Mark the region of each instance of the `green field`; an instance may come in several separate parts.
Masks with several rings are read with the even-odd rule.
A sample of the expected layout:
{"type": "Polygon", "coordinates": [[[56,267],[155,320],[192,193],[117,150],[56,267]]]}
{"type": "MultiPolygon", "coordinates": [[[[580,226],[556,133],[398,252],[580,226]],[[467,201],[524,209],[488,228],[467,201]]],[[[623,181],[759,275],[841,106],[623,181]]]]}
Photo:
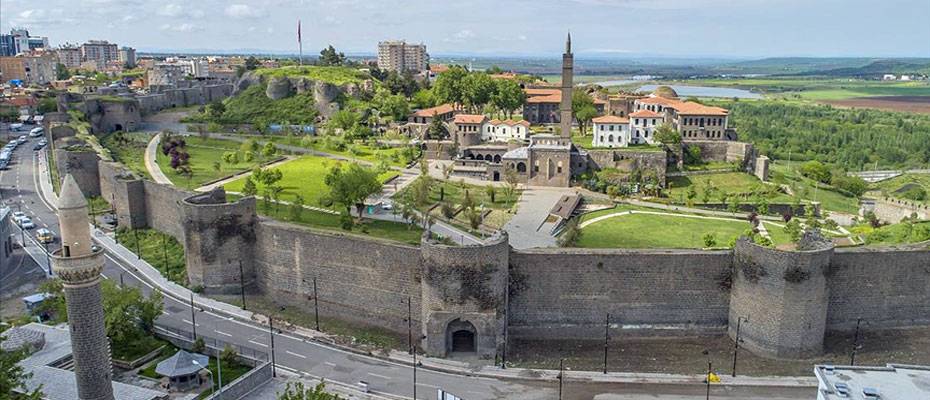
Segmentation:
{"type": "MultiPolygon", "coordinates": [[[[674,201],[678,201],[686,196],[686,193],[693,187],[698,193],[698,202],[704,187],[709,183],[720,191],[730,194],[747,194],[762,188],[764,184],[756,177],[747,173],[739,172],[728,172],[702,175],[684,176],[671,177],[667,180],[668,192],[670,198],[674,201]]],[[[719,201],[719,197],[711,200],[714,201],[719,201]]]]}
{"type": "MultiPolygon", "coordinates": [[[[310,156],[305,156],[273,167],[282,172],[282,179],[277,183],[283,190],[278,200],[290,202],[294,200],[298,194],[303,197],[306,206],[322,206],[321,200],[328,194],[329,190],[323,179],[331,167],[345,162],[322,157],[310,156]]],[[[226,190],[232,192],[241,192],[245,183],[244,177],[223,185],[226,190]]],[[[396,171],[388,170],[379,176],[382,183],[400,174],[396,171]]],[[[255,182],[258,189],[258,195],[262,196],[264,188],[259,182],[255,182]]]]}
{"type": "MultiPolygon", "coordinates": [[[[806,201],[818,201],[825,210],[842,212],[850,214],[857,214],[859,209],[859,198],[848,196],[835,190],[830,185],[819,184],[797,172],[800,163],[780,161],[771,163],[770,170],[771,181],[780,184],[785,184],[791,187],[795,195],[806,201]]],[[[791,200],[789,196],[784,195],[785,200],[791,200]]]]}
{"type": "Polygon", "coordinates": [[[176,239],[164,233],[151,229],[137,229],[133,230],[119,229],[116,233],[116,241],[132,252],[137,254],[141,253],[141,258],[158,270],[166,278],[182,286],[188,286],[184,248],[176,239]]]}
{"type": "MultiPolygon", "coordinates": [[[[705,248],[703,236],[711,232],[716,238],[715,247],[726,247],[737,238],[751,228],[749,223],[741,220],[731,219],[726,220],[697,218],[683,214],[673,215],[638,214],[634,212],[633,214],[618,216],[598,221],[581,229],[582,234],[576,245],[577,247],[592,248],[705,248]]],[[[617,212],[642,209],[628,206],[622,206],[612,209],[599,211],[583,217],[581,221],[587,221],[598,216],[613,214],[617,212]]],[[[767,223],[766,227],[772,234],[775,245],[787,243],[787,236],[773,231],[780,229],[767,223]]],[[[666,212],[661,210],[652,210],[656,212],[666,212]]]]}
{"type": "Polygon", "coordinates": [[[193,172],[191,177],[178,173],[170,167],[171,157],[162,153],[159,148],[156,159],[159,166],[165,175],[177,186],[192,189],[199,187],[208,182],[230,175],[250,169],[259,164],[268,160],[259,154],[255,154],[255,159],[250,163],[243,162],[241,153],[239,163],[235,164],[228,164],[223,161],[223,154],[227,152],[238,152],[241,144],[234,141],[194,136],[188,136],[184,138],[186,144],[185,148],[190,156],[189,163],[193,172]],[[220,169],[214,169],[215,163],[219,163],[220,169]]]}
{"type": "Polygon", "coordinates": [[[681,84],[715,86],[745,89],[764,94],[770,97],[783,97],[810,100],[840,100],[858,97],[881,96],[930,96],[930,83],[914,81],[907,82],[848,79],[830,79],[762,78],[760,79],[711,79],[691,80],[675,82],[681,84]]]}
{"type": "MultiPolygon", "coordinates": [[[[270,141],[275,143],[306,148],[325,153],[341,156],[346,158],[362,160],[376,164],[384,162],[391,166],[404,167],[412,160],[409,155],[404,155],[405,149],[401,147],[379,148],[360,143],[351,143],[339,145],[335,143],[341,143],[341,139],[335,138],[321,138],[306,136],[258,136],[254,138],[259,141],[270,141]]],[[[418,152],[414,151],[411,156],[416,159],[418,152]]]]}
{"type": "Polygon", "coordinates": [[[146,146],[151,138],[151,134],[140,132],[116,132],[101,136],[99,140],[102,146],[109,150],[114,160],[121,163],[137,175],[141,177],[151,178],[144,164],[144,154],[146,146]]]}
{"type": "Polygon", "coordinates": [[[888,245],[914,243],[930,240],[930,221],[926,221],[911,224],[903,223],[882,226],[878,228],[873,228],[867,224],[861,224],[849,229],[854,234],[859,235],[864,238],[867,245],[888,245]]]}
{"type": "Polygon", "coordinates": [[[903,174],[903,175],[890,179],[872,184],[871,186],[873,189],[878,190],[885,196],[900,198],[915,202],[919,202],[930,205],[930,174],[903,174]],[[907,188],[918,187],[921,187],[928,193],[923,200],[913,199],[906,199],[902,194],[907,188]]]}

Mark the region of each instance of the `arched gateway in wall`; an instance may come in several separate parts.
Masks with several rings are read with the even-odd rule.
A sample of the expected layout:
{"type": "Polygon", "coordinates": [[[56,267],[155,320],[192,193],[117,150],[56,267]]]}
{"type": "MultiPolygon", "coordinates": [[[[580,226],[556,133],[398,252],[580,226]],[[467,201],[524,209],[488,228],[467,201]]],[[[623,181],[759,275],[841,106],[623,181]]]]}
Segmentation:
{"type": "Polygon", "coordinates": [[[446,335],[447,353],[473,353],[477,351],[477,332],[475,326],[469,322],[459,319],[455,319],[449,323],[446,329],[446,335]]]}

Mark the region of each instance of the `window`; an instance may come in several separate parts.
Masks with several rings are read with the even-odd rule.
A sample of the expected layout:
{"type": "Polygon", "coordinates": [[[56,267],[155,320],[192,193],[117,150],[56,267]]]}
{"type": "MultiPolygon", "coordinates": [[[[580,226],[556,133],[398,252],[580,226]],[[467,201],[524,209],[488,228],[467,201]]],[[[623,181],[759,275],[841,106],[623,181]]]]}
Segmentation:
{"type": "Polygon", "coordinates": [[[604,131],[604,125],[599,125],[599,129],[600,131],[604,131]]]}
{"type": "Polygon", "coordinates": [[[608,137],[608,141],[609,143],[613,143],[614,139],[613,141],[613,135],[609,135],[608,137]]]}
{"type": "Polygon", "coordinates": [[[563,166],[562,161],[558,161],[557,166],[557,173],[561,174],[562,172],[562,168],[563,166]]]}
{"type": "Polygon", "coordinates": [[[610,125],[609,128],[610,131],[614,131],[614,127],[615,127],[614,125],[610,125]]]}

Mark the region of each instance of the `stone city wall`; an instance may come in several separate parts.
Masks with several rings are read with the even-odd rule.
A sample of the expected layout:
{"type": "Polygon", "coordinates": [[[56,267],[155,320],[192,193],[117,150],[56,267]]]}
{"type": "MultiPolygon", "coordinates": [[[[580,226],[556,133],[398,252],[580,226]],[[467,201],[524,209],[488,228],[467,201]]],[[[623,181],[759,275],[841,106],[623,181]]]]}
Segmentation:
{"type": "Polygon", "coordinates": [[[589,161],[591,165],[591,169],[598,170],[606,168],[616,168],[622,170],[637,168],[643,171],[655,171],[656,177],[660,180],[660,184],[664,186],[666,183],[666,175],[668,159],[666,152],[662,151],[638,151],[626,149],[621,150],[599,149],[588,150],[589,161]]]}
{"type": "Polygon", "coordinates": [[[180,202],[192,194],[170,185],[159,184],[146,180],[143,183],[144,189],[145,219],[147,227],[169,234],[180,242],[184,244],[184,229],[183,225],[184,219],[180,212],[179,207],[180,202]]]}
{"type": "Polygon", "coordinates": [[[827,315],[827,328],[833,330],[854,330],[857,318],[862,318],[870,329],[906,326],[930,326],[930,241],[920,245],[905,246],[884,249],[870,248],[837,249],[833,255],[827,281],[829,296],[827,315]]]}
{"type": "Polygon", "coordinates": [[[910,200],[891,198],[875,198],[873,211],[878,219],[890,223],[899,223],[902,219],[910,217],[913,214],[917,214],[919,219],[930,219],[930,206],[920,204],[910,200]]]}
{"type": "Polygon", "coordinates": [[[246,286],[252,283],[254,275],[252,251],[255,240],[255,230],[256,214],[254,197],[247,197],[227,204],[225,191],[218,189],[211,192],[186,198],[179,203],[181,217],[183,221],[185,255],[187,268],[187,273],[191,286],[202,286],[207,293],[238,294],[246,286]]]}
{"type": "Polygon", "coordinates": [[[597,338],[602,336],[606,314],[610,312],[613,329],[624,334],[657,335],[676,335],[698,333],[721,332],[726,328],[730,295],[724,283],[733,255],[728,251],[540,249],[512,252],[509,321],[509,335],[530,339],[597,338]]]}
{"type": "Polygon", "coordinates": [[[80,146],[81,150],[67,150],[72,147],[60,140],[54,147],[54,155],[56,168],[58,169],[58,176],[62,179],[69,174],[73,176],[79,187],[84,195],[89,197],[94,196],[100,196],[101,191],[98,167],[98,158],[96,152],[85,146],[75,145],[80,146]]]}
{"type": "Polygon", "coordinates": [[[420,250],[415,247],[360,238],[354,236],[326,233],[262,218],[256,225],[256,236],[254,262],[259,291],[272,295],[274,301],[310,313],[314,313],[313,280],[316,279],[320,315],[386,328],[399,332],[407,332],[408,297],[412,300],[413,331],[419,333],[421,312],[420,273],[420,250]]]}

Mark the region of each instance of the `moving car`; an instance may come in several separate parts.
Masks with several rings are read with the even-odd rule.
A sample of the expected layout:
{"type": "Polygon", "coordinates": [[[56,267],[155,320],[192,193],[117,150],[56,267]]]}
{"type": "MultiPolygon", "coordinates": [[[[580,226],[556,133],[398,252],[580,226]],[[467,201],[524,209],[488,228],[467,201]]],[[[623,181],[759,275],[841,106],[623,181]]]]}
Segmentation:
{"type": "Polygon", "coordinates": [[[17,225],[21,219],[27,217],[25,213],[20,211],[13,212],[12,219],[17,225]]]}
{"type": "Polygon", "coordinates": [[[45,145],[45,143],[41,142],[39,142],[34,145],[33,150],[36,151],[41,150],[45,145]]]}
{"type": "Polygon", "coordinates": [[[19,226],[23,229],[31,229],[35,228],[35,223],[28,217],[24,217],[19,220],[19,226]]]}
{"type": "Polygon", "coordinates": [[[36,237],[40,243],[46,244],[53,242],[55,238],[53,233],[49,230],[45,228],[41,228],[36,231],[36,237]]]}
{"type": "Polygon", "coordinates": [[[28,136],[24,135],[21,135],[17,140],[18,143],[21,144],[26,142],[27,140],[28,142],[28,136]]]}
{"type": "Polygon", "coordinates": [[[9,129],[14,132],[19,131],[24,128],[22,123],[13,123],[15,124],[10,124],[9,129]]]}

